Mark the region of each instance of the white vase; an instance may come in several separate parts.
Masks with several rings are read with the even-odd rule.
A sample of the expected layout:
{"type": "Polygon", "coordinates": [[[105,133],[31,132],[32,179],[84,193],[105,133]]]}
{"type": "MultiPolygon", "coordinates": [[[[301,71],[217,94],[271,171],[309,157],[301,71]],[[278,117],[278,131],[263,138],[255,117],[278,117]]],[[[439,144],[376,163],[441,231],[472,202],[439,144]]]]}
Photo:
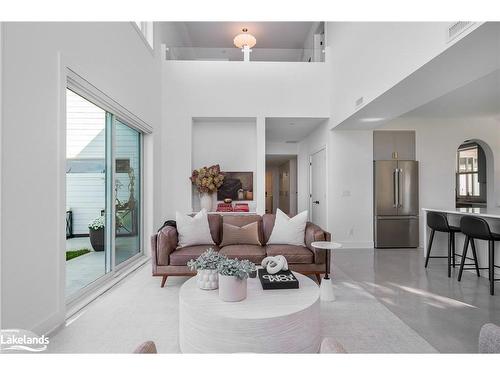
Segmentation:
{"type": "Polygon", "coordinates": [[[216,270],[211,270],[207,269],[205,270],[198,270],[197,273],[197,285],[200,289],[207,290],[213,290],[218,288],[218,271],[216,270]]]}
{"type": "Polygon", "coordinates": [[[213,194],[205,193],[200,193],[200,208],[202,209],[206,209],[207,212],[211,212],[212,211],[213,199],[213,194]]]}
{"type": "Polygon", "coordinates": [[[221,300],[228,302],[236,302],[244,300],[247,296],[247,279],[240,279],[235,276],[227,276],[219,274],[219,296],[221,300]]]}

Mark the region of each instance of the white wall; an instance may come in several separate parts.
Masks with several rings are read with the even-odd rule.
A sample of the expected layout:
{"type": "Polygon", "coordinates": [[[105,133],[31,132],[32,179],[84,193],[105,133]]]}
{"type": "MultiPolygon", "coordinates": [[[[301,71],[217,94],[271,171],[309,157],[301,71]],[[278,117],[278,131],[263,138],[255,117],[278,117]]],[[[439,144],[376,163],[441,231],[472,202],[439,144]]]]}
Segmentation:
{"type": "Polygon", "coordinates": [[[375,99],[478,27],[480,23],[475,24],[462,34],[451,42],[447,42],[447,29],[450,22],[327,22],[327,63],[331,66],[332,108],[332,126],[336,126],[363,106],[375,99]],[[363,105],[357,108],[355,103],[360,97],[364,98],[363,105]]]}
{"type": "Polygon", "coordinates": [[[360,248],[373,247],[373,148],[372,131],[353,131],[333,130],[330,134],[330,141],[328,162],[329,166],[329,193],[328,197],[330,210],[328,219],[333,238],[343,243],[345,247],[360,248]]]}
{"type": "MultiPolygon", "coordinates": [[[[257,135],[255,119],[229,119],[227,120],[217,119],[194,120],[192,131],[192,170],[211,165],[219,164],[222,171],[241,172],[254,172],[254,183],[257,169],[257,135]]],[[[193,211],[199,210],[199,198],[196,192],[193,196],[193,211]]],[[[255,201],[248,201],[250,208],[255,207],[255,201]]]]}
{"type": "Polygon", "coordinates": [[[330,109],[329,105],[328,70],[326,64],[263,62],[244,63],[236,62],[182,61],[164,61],[163,66],[163,74],[162,81],[164,92],[162,109],[163,113],[162,158],[165,166],[162,173],[164,189],[162,193],[165,199],[162,206],[163,219],[172,218],[176,210],[187,212],[191,210],[191,190],[189,178],[192,164],[191,157],[192,117],[251,117],[257,119],[257,156],[256,175],[254,179],[257,210],[262,214],[265,210],[265,156],[266,152],[265,131],[265,117],[328,117],[330,109]]]}
{"type": "MultiPolygon", "coordinates": [[[[2,136],[3,130],[3,102],[2,98],[3,90],[3,33],[4,23],[0,21],[0,261],[3,248],[2,245],[2,232],[3,224],[2,226],[3,207],[2,203],[3,199],[2,189],[3,183],[2,179],[3,169],[3,162],[1,145],[3,144],[3,140],[2,136]]],[[[1,306],[2,302],[3,278],[3,274],[1,264],[0,265],[0,329],[4,328],[3,327],[2,310],[1,306]]]]}
{"type": "MultiPolygon", "coordinates": [[[[64,140],[65,122],[61,117],[61,106],[65,76],[61,76],[65,64],[117,102],[155,128],[158,134],[160,100],[159,61],[146,46],[131,23],[5,23],[2,35],[4,40],[2,95],[3,120],[2,125],[2,217],[9,220],[2,220],[1,255],[2,279],[2,328],[26,328],[40,333],[48,331],[64,321],[65,313],[64,282],[64,255],[65,221],[62,214],[65,208],[64,177],[65,144],[64,140]]],[[[150,159],[152,152],[149,147],[146,152],[150,159]]],[[[150,181],[146,188],[152,192],[150,181]]],[[[148,176],[154,175],[150,169],[148,176]]]]}

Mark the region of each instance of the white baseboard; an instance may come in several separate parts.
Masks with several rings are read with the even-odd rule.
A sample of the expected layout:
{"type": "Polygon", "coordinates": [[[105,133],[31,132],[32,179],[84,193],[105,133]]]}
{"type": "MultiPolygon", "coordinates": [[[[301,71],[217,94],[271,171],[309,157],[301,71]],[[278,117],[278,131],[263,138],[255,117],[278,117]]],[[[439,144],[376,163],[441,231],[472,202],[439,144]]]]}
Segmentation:
{"type": "Polygon", "coordinates": [[[51,334],[59,329],[64,324],[65,318],[65,312],[59,312],[52,315],[48,318],[35,326],[29,331],[31,331],[39,335],[43,334],[50,337],[51,334]]]}

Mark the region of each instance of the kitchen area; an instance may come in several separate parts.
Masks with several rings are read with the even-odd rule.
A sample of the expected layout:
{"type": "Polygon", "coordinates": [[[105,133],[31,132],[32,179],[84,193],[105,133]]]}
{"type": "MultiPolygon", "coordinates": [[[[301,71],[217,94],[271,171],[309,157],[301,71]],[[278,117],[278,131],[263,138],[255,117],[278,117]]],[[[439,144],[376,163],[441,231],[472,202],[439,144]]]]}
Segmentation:
{"type": "Polygon", "coordinates": [[[375,249],[392,248],[421,248],[423,263],[430,253],[429,263],[442,265],[442,272],[455,279],[480,276],[490,280],[490,294],[494,294],[495,283],[500,277],[500,145],[500,71],[496,71],[459,88],[385,124],[373,132],[374,230],[375,249]],[[445,228],[437,226],[433,217],[428,222],[428,214],[436,213],[444,220],[445,228]],[[465,235],[461,219],[465,216],[480,218],[470,223],[465,235]],[[467,249],[464,272],[459,272],[465,250],[467,249]]]}

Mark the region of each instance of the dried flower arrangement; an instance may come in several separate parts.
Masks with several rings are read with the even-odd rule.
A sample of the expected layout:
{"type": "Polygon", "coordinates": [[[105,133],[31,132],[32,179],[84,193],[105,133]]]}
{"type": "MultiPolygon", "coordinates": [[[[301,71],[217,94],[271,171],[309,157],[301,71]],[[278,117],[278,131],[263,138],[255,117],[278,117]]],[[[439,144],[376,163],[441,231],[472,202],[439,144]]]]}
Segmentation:
{"type": "Polygon", "coordinates": [[[190,178],[191,182],[195,185],[199,193],[215,193],[218,189],[223,184],[224,178],[224,173],[220,169],[220,165],[215,165],[208,167],[204,167],[197,169],[193,170],[192,174],[190,178]]]}

